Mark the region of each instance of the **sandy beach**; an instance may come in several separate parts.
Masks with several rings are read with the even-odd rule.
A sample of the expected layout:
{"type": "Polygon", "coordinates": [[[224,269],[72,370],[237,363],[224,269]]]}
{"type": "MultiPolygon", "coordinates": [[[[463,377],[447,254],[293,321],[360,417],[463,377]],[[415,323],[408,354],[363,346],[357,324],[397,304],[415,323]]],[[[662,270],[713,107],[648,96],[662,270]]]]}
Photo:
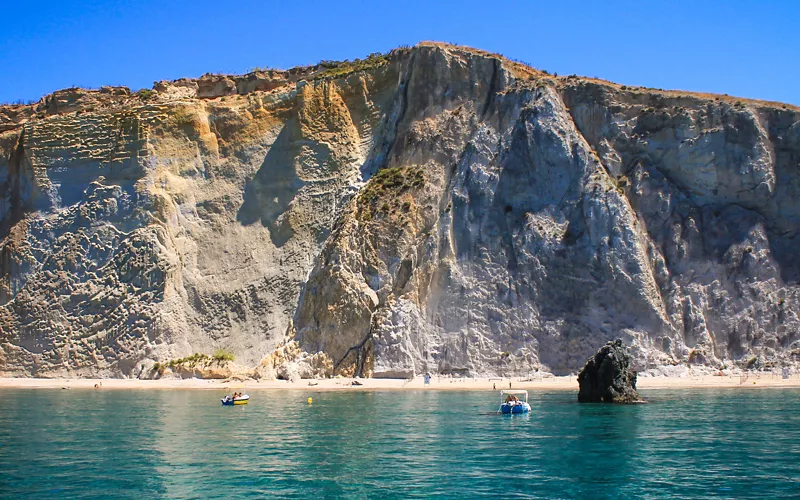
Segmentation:
{"type": "MultiPolygon", "coordinates": [[[[411,379],[360,379],[338,378],[330,379],[290,381],[280,380],[247,380],[243,382],[226,380],[182,379],[148,380],[126,379],[54,379],[32,378],[0,378],[0,389],[13,388],[46,389],[80,389],[121,390],[176,389],[225,390],[244,387],[249,390],[261,389],[268,390],[342,391],[363,390],[448,390],[459,391],[498,390],[512,388],[533,391],[569,390],[578,391],[578,384],[575,376],[553,376],[525,380],[518,378],[455,378],[433,377],[426,386],[422,376],[411,379]]],[[[637,388],[641,390],[662,389],[732,388],[800,388],[800,375],[793,375],[786,380],[776,374],[748,374],[746,379],[738,375],[715,376],[705,375],[678,377],[638,377],[637,388]]]]}

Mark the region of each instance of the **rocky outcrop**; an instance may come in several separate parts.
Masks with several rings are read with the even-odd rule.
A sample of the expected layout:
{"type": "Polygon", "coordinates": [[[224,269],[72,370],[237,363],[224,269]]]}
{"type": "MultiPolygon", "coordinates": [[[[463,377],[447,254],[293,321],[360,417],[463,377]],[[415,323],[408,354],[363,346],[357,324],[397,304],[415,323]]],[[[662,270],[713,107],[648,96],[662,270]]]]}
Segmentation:
{"type": "Polygon", "coordinates": [[[578,375],[579,388],[578,401],[583,402],[632,403],[644,402],[636,390],[637,375],[631,368],[631,359],[622,341],[618,339],[601,347],[595,355],[589,359],[578,375]]]}
{"type": "Polygon", "coordinates": [[[180,378],[185,379],[191,378],[212,379],[229,379],[233,377],[243,379],[252,377],[251,371],[228,361],[215,360],[210,357],[194,355],[186,358],[154,363],[142,363],[140,370],[136,377],[142,379],[180,378]]]}
{"type": "Polygon", "coordinates": [[[800,221],[800,113],[791,106],[715,96],[627,87],[579,77],[555,77],[492,54],[461,47],[427,43],[354,62],[322,64],[288,71],[260,70],[241,76],[214,75],[159,83],[150,91],[66,89],[31,105],[0,108],[0,372],[11,375],[137,376],[147,365],[223,348],[236,354],[237,363],[265,377],[350,375],[404,377],[422,373],[524,375],[536,370],[573,374],[603,343],[620,336],[631,346],[632,363],[643,369],[689,363],[718,367],[796,365],[800,347],[800,262],[794,252],[800,221]]]}

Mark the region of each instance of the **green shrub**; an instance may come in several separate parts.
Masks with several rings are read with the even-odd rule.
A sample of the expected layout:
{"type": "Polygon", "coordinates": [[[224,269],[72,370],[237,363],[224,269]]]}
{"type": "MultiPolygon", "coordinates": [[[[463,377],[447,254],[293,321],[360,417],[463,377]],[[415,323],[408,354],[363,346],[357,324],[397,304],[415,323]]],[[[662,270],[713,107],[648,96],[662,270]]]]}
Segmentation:
{"type": "Polygon", "coordinates": [[[234,355],[230,352],[226,350],[222,349],[217,349],[214,353],[212,357],[215,361],[219,362],[226,361],[234,361],[234,355]]]}
{"type": "Polygon", "coordinates": [[[142,89],[137,92],[137,93],[140,98],[144,100],[148,100],[156,95],[156,91],[155,91],[151,89],[142,89]]]}
{"type": "Polygon", "coordinates": [[[192,367],[201,361],[206,361],[212,359],[207,355],[198,353],[194,353],[193,355],[181,358],[171,360],[166,364],[171,368],[180,365],[188,365],[192,367]]]}
{"type": "Polygon", "coordinates": [[[349,74],[354,72],[361,71],[377,67],[387,63],[389,59],[389,53],[383,54],[378,52],[370,54],[366,59],[356,59],[352,62],[348,60],[342,61],[334,61],[326,60],[320,61],[319,65],[327,68],[313,76],[315,78],[335,78],[349,74]]]}
{"type": "MultiPolygon", "coordinates": [[[[400,197],[403,192],[412,189],[419,189],[425,186],[425,179],[423,171],[419,168],[392,167],[379,170],[362,190],[359,200],[359,207],[362,221],[371,220],[376,208],[382,212],[386,213],[390,212],[392,202],[400,197]]],[[[404,205],[404,210],[408,211],[404,205]]]]}
{"type": "Polygon", "coordinates": [[[268,72],[273,70],[274,69],[268,66],[260,67],[262,66],[255,66],[247,69],[247,73],[264,72],[268,72]]]}

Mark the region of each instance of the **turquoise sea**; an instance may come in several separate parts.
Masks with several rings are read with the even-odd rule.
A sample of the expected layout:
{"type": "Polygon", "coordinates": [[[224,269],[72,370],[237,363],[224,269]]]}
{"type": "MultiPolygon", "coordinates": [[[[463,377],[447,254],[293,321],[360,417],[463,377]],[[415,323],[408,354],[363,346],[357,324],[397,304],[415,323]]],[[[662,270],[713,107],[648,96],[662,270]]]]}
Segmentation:
{"type": "Polygon", "coordinates": [[[222,407],[215,391],[3,390],[0,411],[0,498],[223,498],[264,497],[393,498],[426,497],[581,498],[800,498],[800,390],[742,390],[644,391],[650,405],[579,405],[573,392],[531,392],[531,416],[496,416],[499,399],[497,392],[336,392],[252,391],[249,406],[222,407]]]}

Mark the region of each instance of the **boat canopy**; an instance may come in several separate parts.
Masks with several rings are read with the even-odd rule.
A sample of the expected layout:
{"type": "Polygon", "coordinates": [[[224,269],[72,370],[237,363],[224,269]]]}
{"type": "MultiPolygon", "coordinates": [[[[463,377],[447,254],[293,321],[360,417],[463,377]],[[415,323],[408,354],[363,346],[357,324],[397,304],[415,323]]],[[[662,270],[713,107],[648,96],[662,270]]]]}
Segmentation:
{"type": "Polygon", "coordinates": [[[528,394],[529,393],[525,390],[502,390],[500,395],[523,395],[527,396],[528,394]]]}
{"type": "Polygon", "coordinates": [[[527,402],[528,396],[528,392],[525,390],[503,390],[499,392],[501,393],[501,399],[503,396],[512,395],[517,395],[524,396],[525,401],[527,402]]]}

